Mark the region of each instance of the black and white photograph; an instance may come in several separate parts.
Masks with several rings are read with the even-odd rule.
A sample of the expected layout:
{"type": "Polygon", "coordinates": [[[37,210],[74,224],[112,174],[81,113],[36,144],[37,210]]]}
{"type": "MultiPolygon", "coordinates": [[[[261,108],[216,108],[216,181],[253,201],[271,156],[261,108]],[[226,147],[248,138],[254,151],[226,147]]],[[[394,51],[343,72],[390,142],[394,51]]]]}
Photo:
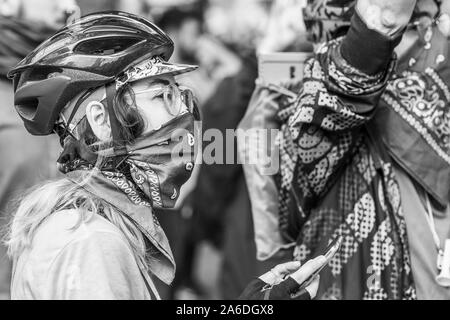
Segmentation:
{"type": "Polygon", "coordinates": [[[159,312],[178,317],[211,318],[215,316],[275,316],[316,303],[310,300],[450,300],[450,0],[0,0],[0,300],[162,300],[159,312]]]}

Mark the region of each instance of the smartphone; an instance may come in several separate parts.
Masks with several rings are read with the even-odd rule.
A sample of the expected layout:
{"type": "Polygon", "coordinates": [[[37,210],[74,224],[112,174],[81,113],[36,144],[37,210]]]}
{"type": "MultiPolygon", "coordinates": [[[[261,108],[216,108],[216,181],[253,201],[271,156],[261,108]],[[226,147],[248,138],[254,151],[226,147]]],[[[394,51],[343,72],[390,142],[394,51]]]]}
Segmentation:
{"type": "Polygon", "coordinates": [[[303,71],[305,62],[313,54],[308,52],[277,52],[275,53],[263,53],[258,55],[258,75],[260,80],[267,84],[280,84],[281,82],[293,79],[303,79],[303,71]]]}
{"type": "Polygon", "coordinates": [[[294,100],[298,97],[297,94],[296,94],[288,89],[283,87],[279,85],[273,84],[270,83],[270,84],[265,85],[271,90],[277,92],[283,95],[288,97],[289,99],[294,100]]]}
{"type": "Polygon", "coordinates": [[[339,250],[341,246],[343,240],[343,236],[338,236],[330,243],[324,251],[324,255],[326,259],[325,263],[319,268],[306,280],[301,284],[300,290],[305,288],[309,286],[312,282],[314,279],[331,260],[339,250]]]}

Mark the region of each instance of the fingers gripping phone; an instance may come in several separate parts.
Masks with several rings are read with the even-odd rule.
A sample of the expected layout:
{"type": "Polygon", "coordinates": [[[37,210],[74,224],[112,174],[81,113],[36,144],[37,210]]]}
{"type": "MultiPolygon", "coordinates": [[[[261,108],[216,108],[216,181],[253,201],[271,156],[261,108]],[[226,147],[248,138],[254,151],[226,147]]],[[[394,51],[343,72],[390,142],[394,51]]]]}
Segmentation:
{"type": "Polygon", "coordinates": [[[328,264],[331,260],[336,254],[339,250],[341,246],[343,240],[343,236],[338,236],[330,243],[324,251],[324,255],[326,259],[326,262],[308,277],[301,285],[300,290],[305,288],[308,287],[319,274],[325,266],[329,265],[328,264]]]}

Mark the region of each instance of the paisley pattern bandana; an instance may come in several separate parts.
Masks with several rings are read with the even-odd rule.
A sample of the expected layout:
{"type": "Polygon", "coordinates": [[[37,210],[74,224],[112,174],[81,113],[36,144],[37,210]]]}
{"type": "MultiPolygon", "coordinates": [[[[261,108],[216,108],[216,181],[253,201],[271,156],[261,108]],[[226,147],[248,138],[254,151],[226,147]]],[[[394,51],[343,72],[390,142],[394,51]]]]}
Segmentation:
{"type": "Polygon", "coordinates": [[[173,280],[175,276],[175,263],[171,249],[167,238],[165,234],[153,212],[151,204],[135,185],[129,181],[123,173],[107,171],[101,171],[97,169],[92,169],[88,170],[84,166],[79,168],[66,174],[67,178],[87,191],[118,209],[134,222],[147,239],[148,250],[152,257],[152,263],[149,264],[149,269],[152,274],[165,283],[169,285],[173,280]]]}
{"type": "Polygon", "coordinates": [[[132,180],[151,202],[153,208],[173,208],[179,196],[181,186],[190,178],[194,165],[196,154],[196,142],[194,128],[194,116],[190,113],[186,113],[169,122],[159,130],[151,132],[147,135],[140,138],[127,148],[128,153],[125,162],[129,165],[132,180]]]}
{"type": "Polygon", "coordinates": [[[277,178],[279,186],[279,226],[281,234],[287,243],[296,242],[293,258],[303,263],[322,253],[331,240],[339,236],[344,238],[341,248],[321,274],[321,281],[317,297],[321,299],[365,299],[369,300],[388,299],[416,299],[414,281],[411,271],[405,221],[401,204],[400,192],[390,160],[380,142],[375,138],[379,136],[369,125],[376,109],[367,109],[375,104],[376,94],[380,95],[394,69],[395,62],[391,62],[388,72],[369,77],[347,64],[339,54],[340,40],[335,40],[323,47],[315,57],[306,63],[303,84],[296,104],[283,106],[278,115],[282,123],[279,140],[281,163],[280,173],[277,178]],[[359,101],[349,104],[340,99],[347,92],[366,96],[366,105],[359,101]],[[354,112],[366,108],[367,112],[354,112]]]}
{"type": "Polygon", "coordinates": [[[380,103],[375,119],[384,142],[392,155],[423,188],[438,202],[443,206],[447,205],[450,191],[450,90],[448,86],[449,80],[449,49],[447,40],[437,27],[433,27],[429,41],[430,47],[427,47],[427,41],[420,39],[400,61],[395,74],[389,83],[380,103]]]}
{"type": "Polygon", "coordinates": [[[124,75],[116,80],[116,87],[117,89],[128,83],[136,81],[141,79],[148,78],[152,77],[156,75],[160,76],[166,74],[177,75],[189,72],[195,70],[199,66],[191,65],[169,63],[158,57],[152,57],[151,59],[145,60],[137,65],[126,71],[124,75]]]}

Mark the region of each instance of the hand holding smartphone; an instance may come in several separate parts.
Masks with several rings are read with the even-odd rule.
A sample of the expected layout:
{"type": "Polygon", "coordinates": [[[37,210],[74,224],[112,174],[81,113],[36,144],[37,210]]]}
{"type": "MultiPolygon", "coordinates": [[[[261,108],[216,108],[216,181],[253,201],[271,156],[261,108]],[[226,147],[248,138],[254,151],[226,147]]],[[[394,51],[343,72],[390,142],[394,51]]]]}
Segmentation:
{"type": "Polygon", "coordinates": [[[304,280],[303,281],[300,274],[298,274],[296,278],[295,273],[290,275],[295,280],[301,285],[298,288],[295,292],[291,294],[291,298],[295,299],[296,296],[304,293],[307,289],[314,281],[319,274],[323,269],[329,263],[339,250],[343,241],[343,237],[339,236],[332,241],[327,247],[322,254],[306,263],[300,270],[296,272],[302,272],[302,268],[307,267],[308,263],[312,264],[315,270],[311,273],[310,269],[307,272],[311,274],[304,280]],[[321,259],[321,264],[317,267],[317,260],[320,257],[324,257],[321,259]]]}

